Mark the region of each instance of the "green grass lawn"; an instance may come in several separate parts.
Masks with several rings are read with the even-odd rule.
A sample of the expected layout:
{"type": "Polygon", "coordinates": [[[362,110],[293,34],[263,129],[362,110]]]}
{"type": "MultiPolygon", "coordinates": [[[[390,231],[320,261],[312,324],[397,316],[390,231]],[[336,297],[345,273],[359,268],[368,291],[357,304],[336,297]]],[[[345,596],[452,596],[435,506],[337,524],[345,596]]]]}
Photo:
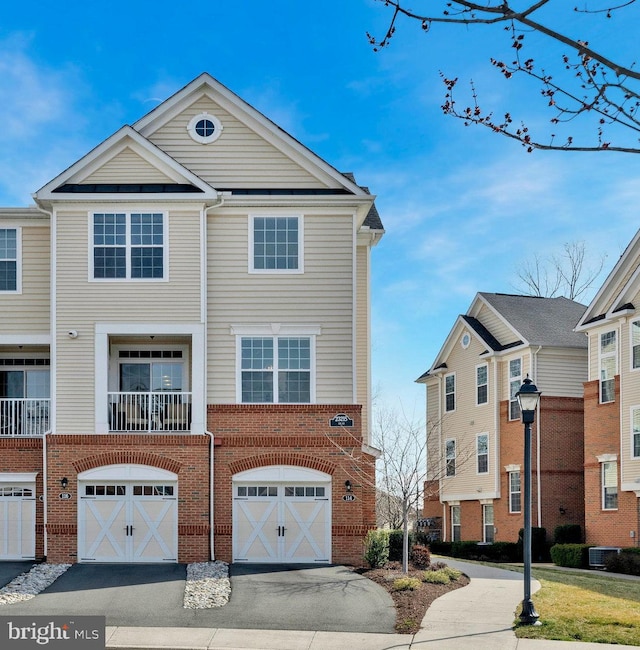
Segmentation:
{"type": "Polygon", "coordinates": [[[640,581],[622,579],[595,571],[583,573],[534,567],[532,571],[533,577],[540,581],[542,589],[532,596],[542,626],[517,626],[516,635],[520,638],[534,638],[633,645],[640,646],[640,581]]]}

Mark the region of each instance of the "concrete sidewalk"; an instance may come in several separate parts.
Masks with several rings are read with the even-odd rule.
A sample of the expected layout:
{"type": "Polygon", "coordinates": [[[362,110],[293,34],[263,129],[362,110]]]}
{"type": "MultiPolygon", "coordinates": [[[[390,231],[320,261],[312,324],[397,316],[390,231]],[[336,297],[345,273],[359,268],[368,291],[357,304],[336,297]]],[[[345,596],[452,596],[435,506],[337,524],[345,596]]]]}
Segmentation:
{"type": "MultiPolygon", "coordinates": [[[[624,650],[638,647],[605,644],[517,639],[512,628],[515,609],[522,599],[522,574],[448,559],[447,564],[460,569],[472,579],[469,585],[446,594],[432,604],[423,620],[422,628],[416,635],[345,633],[314,631],[297,631],[197,628],[141,628],[107,627],[107,648],[122,650],[154,649],[167,650],[413,650],[432,648],[444,650],[624,650]]],[[[532,581],[532,591],[539,589],[539,582],[532,581]]]]}

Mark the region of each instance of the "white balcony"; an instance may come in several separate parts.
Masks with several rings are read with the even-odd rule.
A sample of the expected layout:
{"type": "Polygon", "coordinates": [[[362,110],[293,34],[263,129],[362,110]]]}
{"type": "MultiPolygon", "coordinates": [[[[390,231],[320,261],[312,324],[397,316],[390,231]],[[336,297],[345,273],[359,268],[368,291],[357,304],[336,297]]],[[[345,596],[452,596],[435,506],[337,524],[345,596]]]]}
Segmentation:
{"type": "Polygon", "coordinates": [[[42,437],[49,428],[50,399],[46,398],[0,398],[0,437],[42,437]]]}
{"type": "Polygon", "coordinates": [[[109,431],[114,432],[151,432],[158,433],[189,432],[191,428],[191,415],[192,393],[179,391],[161,391],[157,392],[108,392],[109,431]]]}

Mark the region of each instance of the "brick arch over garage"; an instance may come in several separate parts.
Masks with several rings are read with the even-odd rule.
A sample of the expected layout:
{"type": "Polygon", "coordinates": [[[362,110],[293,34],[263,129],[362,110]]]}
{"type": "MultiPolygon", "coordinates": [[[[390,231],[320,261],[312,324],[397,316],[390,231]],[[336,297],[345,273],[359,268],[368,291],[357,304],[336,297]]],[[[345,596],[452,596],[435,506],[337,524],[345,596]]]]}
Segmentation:
{"type": "Polygon", "coordinates": [[[235,461],[229,464],[229,469],[232,475],[248,470],[255,469],[262,467],[276,465],[287,465],[307,468],[319,471],[329,475],[333,475],[336,469],[336,465],[327,461],[310,456],[293,452],[275,452],[277,453],[262,454],[235,461]]]}
{"type": "Polygon", "coordinates": [[[130,464],[145,465],[160,468],[178,474],[183,464],[175,460],[155,454],[143,451],[129,450],[131,451],[113,451],[92,456],[73,462],[74,467],[78,473],[99,467],[109,465],[130,464]]]}

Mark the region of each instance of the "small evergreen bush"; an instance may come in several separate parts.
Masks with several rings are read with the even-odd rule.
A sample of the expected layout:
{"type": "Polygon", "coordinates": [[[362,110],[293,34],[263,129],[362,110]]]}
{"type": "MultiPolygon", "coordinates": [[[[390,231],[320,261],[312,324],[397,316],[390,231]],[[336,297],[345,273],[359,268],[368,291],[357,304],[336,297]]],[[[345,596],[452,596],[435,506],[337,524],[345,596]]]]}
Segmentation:
{"type": "MultiPolygon", "coordinates": [[[[400,562],[402,561],[403,547],[403,530],[393,530],[389,532],[389,561],[395,561],[400,562]]],[[[413,544],[414,538],[413,533],[409,533],[408,547],[411,548],[413,544]]]]}
{"type": "Polygon", "coordinates": [[[407,577],[401,577],[394,580],[393,585],[393,589],[396,591],[404,591],[409,590],[413,591],[419,588],[421,584],[421,580],[417,578],[407,577]]]}
{"type": "Polygon", "coordinates": [[[389,558],[389,532],[384,530],[369,530],[365,539],[365,547],[364,560],[368,563],[371,568],[379,568],[385,565],[389,558]]]}
{"type": "Polygon", "coordinates": [[[566,524],[557,526],[554,530],[554,544],[563,544],[582,543],[582,527],[578,524],[566,524]]]}
{"type": "Polygon", "coordinates": [[[640,548],[636,547],[622,549],[621,553],[616,553],[609,555],[605,558],[605,567],[607,571],[631,575],[640,576],[640,548]]]}
{"type": "Polygon", "coordinates": [[[412,547],[410,554],[410,560],[414,567],[418,569],[427,569],[430,565],[431,559],[431,555],[428,547],[417,544],[412,547]]]}
{"type": "Polygon", "coordinates": [[[434,584],[449,584],[452,580],[452,579],[448,572],[444,569],[440,569],[438,570],[428,570],[423,573],[422,581],[427,583],[434,584]]]}
{"type": "Polygon", "coordinates": [[[556,544],[550,548],[551,559],[554,563],[559,566],[575,568],[588,568],[589,564],[588,550],[592,546],[585,544],[556,544]]]}

